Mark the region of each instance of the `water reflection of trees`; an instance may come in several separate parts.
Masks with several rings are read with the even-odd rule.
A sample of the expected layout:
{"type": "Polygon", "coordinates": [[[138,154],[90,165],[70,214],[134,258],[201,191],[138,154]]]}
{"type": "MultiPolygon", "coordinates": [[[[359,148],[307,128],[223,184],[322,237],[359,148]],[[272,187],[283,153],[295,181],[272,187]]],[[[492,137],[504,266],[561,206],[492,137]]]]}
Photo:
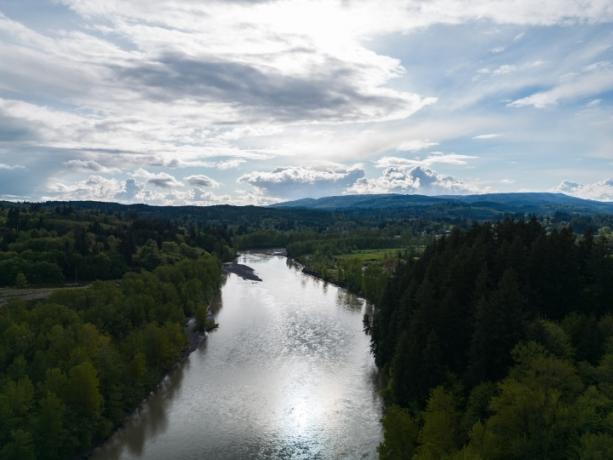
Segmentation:
{"type": "Polygon", "coordinates": [[[364,300],[345,290],[346,289],[339,288],[337,291],[337,295],[336,302],[337,306],[341,307],[347,310],[352,311],[359,312],[365,304],[364,300]]]}
{"type": "Polygon", "coordinates": [[[174,370],[162,383],[159,389],[148,399],[142,405],[130,418],[122,429],[114,434],[107,443],[94,453],[92,460],[103,459],[114,460],[119,459],[126,448],[131,455],[139,457],[143,454],[145,443],[150,439],[165,432],[168,427],[168,414],[177,394],[181,388],[185,372],[189,369],[190,363],[189,358],[174,370]]]}
{"type": "Polygon", "coordinates": [[[217,316],[217,315],[223,306],[223,302],[222,297],[220,291],[214,298],[210,305],[209,310],[213,316],[217,316]]]}
{"type": "Polygon", "coordinates": [[[294,260],[295,259],[287,258],[286,259],[286,266],[290,269],[294,271],[302,271],[302,265],[294,260]]]}
{"type": "MultiPolygon", "coordinates": [[[[300,265],[286,259],[286,263],[278,259],[267,273],[281,285],[273,291],[272,305],[283,305],[281,322],[272,324],[265,339],[257,329],[253,328],[237,342],[235,334],[227,344],[212,340],[208,358],[201,355],[207,352],[207,341],[169,378],[167,383],[144,405],[143,409],[94,459],[144,458],[165,455],[169,458],[174,454],[184,456],[186,451],[173,451],[165,441],[176,442],[177,418],[191,416],[192,402],[185,409],[185,396],[192,391],[192,377],[187,372],[191,361],[194,368],[190,372],[198,372],[199,362],[214,357],[207,368],[215,370],[219,364],[214,360],[223,358],[223,384],[240,381],[239,390],[226,394],[214,375],[209,376],[212,386],[218,389],[215,406],[206,411],[205,425],[234,419],[231,426],[223,424],[220,429],[203,426],[202,442],[196,434],[193,442],[204,452],[211,452],[220,445],[236,454],[234,458],[335,458],[330,453],[341,447],[354,454],[361,449],[359,439],[372,440],[374,447],[378,442],[377,420],[381,417],[376,368],[367,348],[362,348],[366,339],[356,327],[356,321],[345,321],[350,317],[355,320],[360,311],[369,307],[364,300],[342,289],[311,276],[302,275],[300,265]],[[331,418],[314,425],[317,430],[308,443],[304,443],[303,434],[294,432],[287,436],[288,418],[276,419],[276,412],[266,416],[258,416],[253,420],[274,419],[273,425],[248,426],[249,438],[240,438],[245,433],[239,420],[249,420],[249,404],[258,407],[258,391],[247,392],[246,388],[275,387],[287,375],[287,385],[278,386],[284,389],[302,387],[310,389],[308,382],[315,381],[323,393],[308,392],[288,406],[294,412],[297,404],[313,401],[330,405],[331,418]],[[272,354],[278,362],[279,374],[260,376],[258,370],[245,366],[234,366],[242,359],[265,359],[269,362],[272,354]],[[363,423],[359,417],[343,418],[345,414],[362,414],[364,410],[374,412],[368,423],[363,423]],[[325,297],[315,291],[316,286],[328,290],[325,297]],[[283,272],[285,265],[296,272],[293,276],[283,272]],[[330,425],[343,421],[338,433],[330,425]],[[240,354],[230,358],[229,351],[240,354]],[[307,288],[300,290],[300,283],[307,288]]],[[[243,296],[225,297],[228,313],[241,306],[243,296]]],[[[211,305],[211,312],[216,315],[223,306],[219,297],[211,305]]],[[[256,302],[255,306],[266,312],[267,305],[256,302]]],[[[300,428],[308,427],[308,419],[302,418],[300,428]]],[[[227,318],[222,317],[220,321],[224,333],[227,318]]],[[[224,288],[232,291],[237,287],[231,284],[224,288]]],[[[244,316],[238,315],[232,321],[242,321],[244,316]]],[[[203,403],[195,400],[194,407],[203,403]]],[[[243,289],[252,289],[241,283],[243,289]]],[[[212,455],[202,458],[216,458],[212,455]]]]}

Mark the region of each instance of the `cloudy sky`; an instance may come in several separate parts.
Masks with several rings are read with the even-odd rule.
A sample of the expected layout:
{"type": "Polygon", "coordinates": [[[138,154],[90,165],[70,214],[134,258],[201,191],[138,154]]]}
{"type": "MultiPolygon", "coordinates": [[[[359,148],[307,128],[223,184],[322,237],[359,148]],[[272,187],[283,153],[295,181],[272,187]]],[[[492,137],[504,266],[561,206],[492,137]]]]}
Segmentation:
{"type": "Polygon", "coordinates": [[[269,203],[281,200],[349,193],[406,193],[439,194],[502,191],[559,191],[587,198],[613,200],[613,2],[609,0],[406,0],[307,0],[180,0],[0,0],[0,200],[86,199],[161,204],[269,203]]]}

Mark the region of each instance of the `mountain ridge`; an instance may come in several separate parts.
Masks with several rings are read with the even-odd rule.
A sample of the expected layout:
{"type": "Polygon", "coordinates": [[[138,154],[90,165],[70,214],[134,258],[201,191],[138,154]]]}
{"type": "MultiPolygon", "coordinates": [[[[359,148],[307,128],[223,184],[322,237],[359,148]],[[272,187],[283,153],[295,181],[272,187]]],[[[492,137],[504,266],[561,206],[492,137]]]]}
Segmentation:
{"type": "Polygon", "coordinates": [[[384,219],[405,218],[444,219],[452,221],[459,219],[480,220],[495,220],[510,216],[518,217],[531,215],[542,216],[567,215],[564,219],[581,215],[595,215],[613,217],[613,202],[587,200],[558,193],[536,192],[519,192],[515,193],[496,193],[476,195],[443,195],[437,196],[390,194],[369,194],[333,196],[318,198],[306,198],[264,206],[219,204],[207,206],[186,205],[162,206],[139,203],[125,204],[114,202],[80,201],[50,201],[39,203],[20,203],[0,201],[0,207],[24,206],[87,209],[109,212],[124,212],[153,217],[183,218],[187,216],[198,220],[248,224],[253,219],[279,218],[308,225],[314,222],[324,226],[329,224],[337,212],[358,219],[384,219]]]}
{"type": "Polygon", "coordinates": [[[407,194],[342,195],[316,198],[306,198],[274,204],[269,207],[282,208],[300,208],[326,210],[333,210],[374,208],[378,209],[444,205],[454,205],[483,206],[509,208],[508,211],[514,212],[534,208],[541,211],[545,208],[552,208],[604,213],[613,213],[613,202],[606,202],[586,199],[570,196],[562,193],[546,192],[515,192],[513,193],[496,193],[465,195],[440,195],[434,196],[407,194]]]}

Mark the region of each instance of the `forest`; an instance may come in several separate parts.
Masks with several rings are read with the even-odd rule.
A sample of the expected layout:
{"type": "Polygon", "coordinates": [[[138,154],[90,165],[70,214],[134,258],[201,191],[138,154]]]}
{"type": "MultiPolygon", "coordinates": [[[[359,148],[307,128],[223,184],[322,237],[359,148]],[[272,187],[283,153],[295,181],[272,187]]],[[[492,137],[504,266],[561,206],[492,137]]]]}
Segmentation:
{"type": "Polygon", "coordinates": [[[65,205],[50,207],[33,204],[32,205],[10,206],[0,210],[0,286],[56,285],[64,283],[81,284],[96,280],[117,279],[130,270],[146,269],[150,270],[161,263],[172,262],[193,254],[193,247],[204,249],[222,259],[227,259],[233,255],[230,238],[221,226],[207,226],[195,223],[181,224],[173,220],[148,218],[136,214],[116,213],[106,213],[102,209],[80,210],[65,205]]]}
{"type": "Polygon", "coordinates": [[[578,236],[566,227],[547,231],[536,219],[526,220],[507,220],[494,224],[479,224],[463,231],[457,229],[431,243],[420,258],[403,259],[387,285],[372,322],[372,344],[377,364],[382,369],[386,382],[384,392],[387,408],[383,423],[386,437],[379,450],[381,459],[521,459],[536,458],[559,459],[605,459],[613,450],[613,258],[609,239],[595,237],[592,230],[578,236]]]}
{"type": "Polygon", "coordinates": [[[221,265],[216,250],[223,255],[231,251],[218,236],[203,234],[200,230],[182,228],[171,223],[122,219],[107,214],[80,212],[65,208],[52,210],[10,208],[5,214],[1,258],[2,284],[22,286],[51,285],[66,288],[52,290],[48,298],[32,303],[15,298],[0,306],[0,459],[65,459],[84,454],[107,437],[161,380],[187,350],[186,318],[195,317],[201,329],[206,321],[208,305],[217,293],[221,280],[221,265]],[[85,289],[64,285],[64,281],[91,282],[85,289]]]}
{"type": "Polygon", "coordinates": [[[375,304],[374,315],[364,317],[364,330],[371,335],[372,350],[383,381],[381,390],[385,401],[384,439],[378,449],[381,459],[442,459],[606,458],[613,449],[613,243],[607,215],[552,213],[531,217],[505,214],[492,222],[462,216],[434,218],[382,210],[333,210],[217,207],[205,208],[161,208],[85,202],[81,203],[9,204],[0,205],[0,459],[61,459],[84,455],[109,436],[189,349],[186,321],[195,317],[201,330],[209,319],[206,310],[222,283],[221,264],[243,249],[282,248],[309,273],[359,294],[375,304]],[[4,292],[46,291],[43,299],[3,298],[4,292]]]}

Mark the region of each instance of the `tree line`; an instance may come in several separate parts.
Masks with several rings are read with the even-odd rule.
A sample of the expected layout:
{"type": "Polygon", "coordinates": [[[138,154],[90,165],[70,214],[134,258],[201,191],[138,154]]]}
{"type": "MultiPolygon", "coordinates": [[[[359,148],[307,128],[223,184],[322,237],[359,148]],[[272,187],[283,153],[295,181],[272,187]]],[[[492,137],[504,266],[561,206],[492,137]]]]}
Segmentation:
{"type": "Polygon", "coordinates": [[[98,210],[76,210],[66,205],[49,208],[38,205],[22,205],[0,208],[0,286],[13,286],[21,288],[42,285],[53,286],[65,283],[81,283],[97,280],[119,279],[125,272],[142,269],[150,270],[162,263],[169,263],[191,255],[194,247],[202,248],[222,259],[227,259],[233,256],[231,237],[221,229],[201,224],[183,225],[175,221],[105,213],[98,210]]]}
{"type": "Polygon", "coordinates": [[[579,236],[567,228],[549,229],[534,220],[508,220],[494,224],[479,224],[463,231],[457,229],[431,243],[420,258],[405,258],[389,281],[372,321],[372,345],[377,365],[382,369],[386,382],[384,394],[387,407],[383,423],[385,435],[379,454],[383,459],[448,459],[606,458],[613,449],[613,256],[607,239],[595,237],[591,229],[579,236]]]}

